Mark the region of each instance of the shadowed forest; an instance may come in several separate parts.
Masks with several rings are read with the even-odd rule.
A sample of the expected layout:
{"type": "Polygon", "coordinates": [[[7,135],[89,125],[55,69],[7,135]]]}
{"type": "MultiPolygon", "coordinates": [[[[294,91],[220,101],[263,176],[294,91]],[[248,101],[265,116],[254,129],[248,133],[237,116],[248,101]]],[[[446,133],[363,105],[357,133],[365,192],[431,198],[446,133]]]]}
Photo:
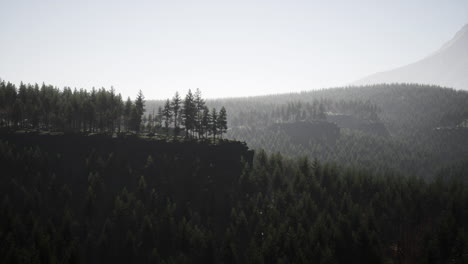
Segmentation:
{"type": "Polygon", "coordinates": [[[182,98],[178,93],[165,101],[146,101],[141,91],[135,99],[124,102],[114,90],[82,90],[60,89],[46,85],[14,85],[0,81],[0,164],[2,171],[0,178],[0,263],[375,263],[467,263],[468,256],[468,93],[440,87],[402,84],[339,88],[294,94],[232,99],[204,100],[199,90],[182,98]]]}

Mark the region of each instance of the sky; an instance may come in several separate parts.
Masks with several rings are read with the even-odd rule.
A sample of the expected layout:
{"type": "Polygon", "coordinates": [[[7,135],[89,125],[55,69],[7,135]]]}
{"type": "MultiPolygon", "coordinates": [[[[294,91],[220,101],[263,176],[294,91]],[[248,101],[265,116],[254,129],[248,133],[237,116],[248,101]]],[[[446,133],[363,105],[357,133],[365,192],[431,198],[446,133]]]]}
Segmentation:
{"type": "Polygon", "coordinates": [[[16,83],[46,83],[59,87],[86,88],[112,87],[125,97],[135,97],[140,88],[147,99],[163,99],[171,97],[177,91],[184,94],[190,89],[200,88],[205,98],[237,97],[295,92],[346,85],[351,82],[376,72],[387,70],[416,61],[437,50],[468,22],[468,0],[329,0],[325,1],[285,0],[187,1],[179,0],[162,1],[74,0],[36,0],[0,0],[0,79],[16,83]]]}

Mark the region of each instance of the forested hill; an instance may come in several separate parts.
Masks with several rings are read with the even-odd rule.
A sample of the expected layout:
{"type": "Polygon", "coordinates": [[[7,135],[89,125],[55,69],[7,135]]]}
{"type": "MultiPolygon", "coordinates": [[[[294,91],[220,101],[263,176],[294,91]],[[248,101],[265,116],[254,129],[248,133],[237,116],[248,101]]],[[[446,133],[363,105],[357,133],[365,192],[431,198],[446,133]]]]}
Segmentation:
{"type": "Polygon", "coordinates": [[[468,242],[467,221],[468,189],[456,179],[463,170],[447,171],[436,180],[429,183],[412,177],[399,177],[388,171],[384,174],[372,174],[360,169],[344,170],[332,165],[306,159],[288,160],[279,154],[269,155],[262,151],[257,152],[252,163],[252,153],[242,143],[223,141],[216,145],[198,142],[162,142],[135,137],[119,138],[101,136],[17,134],[0,135],[0,263],[311,263],[463,263],[467,262],[468,242]],[[450,181],[442,180],[449,175],[454,175],[450,181]]]}
{"type": "MultiPolygon", "coordinates": [[[[346,87],[297,93],[241,98],[207,100],[207,104],[211,107],[225,106],[229,113],[227,137],[247,142],[249,146],[255,149],[261,148],[271,152],[280,152],[285,155],[295,157],[304,155],[324,161],[331,161],[343,166],[360,166],[376,171],[392,170],[407,175],[415,175],[426,178],[433,178],[440,169],[447,169],[451,167],[468,167],[468,92],[433,86],[413,84],[385,84],[354,87],[346,87]],[[338,125],[335,130],[326,122],[338,125]],[[310,125],[301,125],[305,121],[310,125]],[[326,138],[319,137],[327,134],[326,138]],[[337,128],[339,133],[334,132],[337,128]]],[[[162,102],[148,101],[148,111],[162,102]]]]}
{"type": "Polygon", "coordinates": [[[364,103],[368,101],[381,109],[379,116],[388,127],[392,135],[411,134],[416,130],[428,130],[439,126],[454,125],[468,118],[468,92],[435,86],[412,84],[382,84],[373,85],[325,89],[298,93],[271,95],[246,98],[240,98],[209,100],[208,104],[213,106],[224,105],[230,114],[229,121],[233,121],[240,116],[244,116],[250,113],[258,113],[270,115],[276,106],[285,105],[289,102],[312,102],[316,100],[330,100],[335,102],[346,101],[360,101],[364,103]]]}
{"type": "MultiPolygon", "coordinates": [[[[270,119],[275,109],[279,106],[284,106],[292,102],[313,103],[314,101],[327,100],[335,103],[346,102],[352,102],[371,103],[377,106],[380,110],[379,114],[382,120],[388,127],[393,135],[406,135],[413,134],[415,130],[428,130],[439,126],[456,125],[464,120],[468,119],[468,92],[435,86],[412,84],[380,84],[363,86],[334,88],[295,93],[239,98],[232,98],[207,100],[207,105],[214,107],[224,106],[230,114],[228,118],[229,125],[243,124],[245,119],[253,119],[252,115],[259,115],[263,118],[270,119]]],[[[147,112],[150,113],[164,102],[151,100],[147,104],[147,112]]],[[[327,107],[333,107],[328,102],[327,107]]]]}
{"type": "MultiPolygon", "coordinates": [[[[15,103],[3,101],[1,116],[4,129],[11,132],[0,134],[0,263],[311,263],[468,263],[468,192],[467,185],[468,158],[466,116],[467,94],[448,89],[410,85],[384,86],[335,89],[281,96],[211,101],[196,111],[189,92],[182,111],[174,111],[178,104],[166,100],[165,107],[153,114],[151,103],[137,111],[136,103],[130,102],[132,115],[112,115],[104,100],[98,100],[89,118],[71,115],[74,109],[88,109],[77,103],[80,91],[45,89],[53,92],[56,111],[36,113],[35,109],[46,109],[43,103],[22,104],[35,96],[15,96],[15,103]],[[247,146],[257,148],[255,155],[247,146]],[[227,106],[216,112],[219,104],[227,106]]],[[[101,89],[99,98],[112,98],[113,91],[101,89]]],[[[89,94],[83,91],[85,102],[94,102],[89,94]]]]}

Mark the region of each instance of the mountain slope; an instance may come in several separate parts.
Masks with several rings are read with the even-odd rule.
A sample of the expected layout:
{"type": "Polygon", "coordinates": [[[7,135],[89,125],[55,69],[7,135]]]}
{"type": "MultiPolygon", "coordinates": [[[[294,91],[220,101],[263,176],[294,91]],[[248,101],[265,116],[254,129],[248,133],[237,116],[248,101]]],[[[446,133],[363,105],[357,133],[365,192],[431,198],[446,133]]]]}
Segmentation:
{"type": "Polygon", "coordinates": [[[377,73],[364,78],[353,83],[355,85],[361,85],[383,83],[410,83],[431,84],[459,89],[468,90],[468,23],[455,35],[453,39],[448,42],[437,51],[425,58],[417,62],[398,68],[388,71],[377,73]]]}
{"type": "MultiPolygon", "coordinates": [[[[279,152],[284,155],[293,157],[306,156],[323,161],[334,162],[342,166],[353,166],[364,167],[372,171],[393,171],[429,179],[434,177],[440,169],[460,165],[463,171],[468,161],[468,128],[458,128],[468,117],[468,91],[415,84],[382,84],[359,87],[352,87],[328,89],[300,93],[244,98],[221,99],[216,101],[210,100],[206,103],[218,109],[222,104],[226,107],[229,117],[226,137],[246,142],[253,149],[263,149],[271,153],[279,152]],[[305,105],[316,100],[324,102],[328,113],[328,106],[338,106],[343,101],[355,106],[359,102],[367,102],[378,107],[378,116],[384,127],[388,130],[389,136],[380,136],[349,128],[340,130],[339,136],[332,143],[319,140],[300,140],[294,135],[283,130],[275,130],[268,126],[269,122],[278,122],[278,114],[292,112],[289,106],[292,103],[305,105]]],[[[331,116],[326,118],[330,122],[335,122],[331,116]]],[[[463,178],[468,183],[468,177],[463,178]]],[[[302,133],[313,134],[306,131],[302,133]]]]}

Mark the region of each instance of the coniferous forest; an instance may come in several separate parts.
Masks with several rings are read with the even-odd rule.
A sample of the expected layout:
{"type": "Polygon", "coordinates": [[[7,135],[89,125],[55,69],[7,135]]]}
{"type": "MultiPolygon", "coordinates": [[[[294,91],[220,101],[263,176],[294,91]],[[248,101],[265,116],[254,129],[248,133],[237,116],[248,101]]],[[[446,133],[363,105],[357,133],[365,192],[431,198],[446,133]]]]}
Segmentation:
{"type": "Polygon", "coordinates": [[[141,89],[133,102],[129,97],[124,103],[120,94],[116,94],[113,88],[109,90],[102,88],[98,90],[93,88],[90,92],[83,89],[78,90],[67,87],[59,89],[50,85],[33,85],[20,83],[18,89],[14,84],[0,80],[0,128],[8,130],[17,130],[84,133],[101,133],[105,134],[124,133],[146,133],[153,137],[156,133],[168,136],[192,138],[205,139],[212,136],[213,140],[227,132],[227,115],[225,107],[220,107],[219,114],[215,108],[208,109],[199,89],[193,95],[190,89],[183,101],[177,92],[172,100],[167,100],[164,108],[159,108],[157,113],[145,115],[145,100],[141,89]]]}
{"type": "Polygon", "coordinates": [[[204,100],[199,90],[160,101],[147,101],[140,90],[135,100],[124,100],[112,89],[84,90],[25,84],[17,86],[3,81],[0,85],[0,168],[0,263],[468,263],[468,130],[468,93],[440,87],[403,84],[340,88],[297,94],[231,99],[204,100]]]}

